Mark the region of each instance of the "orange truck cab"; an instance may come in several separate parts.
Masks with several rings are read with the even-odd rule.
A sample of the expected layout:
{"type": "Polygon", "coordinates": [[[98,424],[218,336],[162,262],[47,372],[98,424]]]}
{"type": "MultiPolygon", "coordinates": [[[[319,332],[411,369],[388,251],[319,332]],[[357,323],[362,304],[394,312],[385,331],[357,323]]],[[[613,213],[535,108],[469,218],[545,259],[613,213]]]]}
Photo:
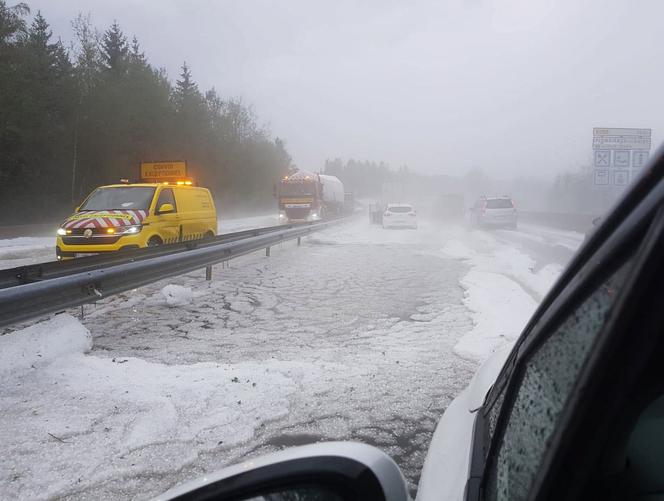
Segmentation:
{"type": "Polygon", "coordinates": [[[93,191],[67,220],[57,229],[56,255],[60,260],[78,256],[146,247],[212,237],[217,233],[217,217],[213,199],[208,189],[194,186],[190,180],[164,175],[161,179],[169,177],[170,181],[148,179],[155,182],[128,183],[102,186],[93,191]]]}

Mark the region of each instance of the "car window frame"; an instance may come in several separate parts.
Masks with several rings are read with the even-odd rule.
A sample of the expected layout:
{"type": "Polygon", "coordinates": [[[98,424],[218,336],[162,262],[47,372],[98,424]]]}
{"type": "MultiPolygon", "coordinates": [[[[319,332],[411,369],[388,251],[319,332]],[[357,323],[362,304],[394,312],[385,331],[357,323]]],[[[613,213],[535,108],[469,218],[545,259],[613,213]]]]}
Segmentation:
{"type": "Polygon", "coordinates": [[[634,247],[634,243],[640,235],[639,245],[646,245],[641,241],[654,222],[658,208],[664,199],[664,149],[660,149],[653,162],[649,164],[635,184],[622,198],[594,234],[587,240],[546,296],[529,321],[513,348],[494,383],[487,393],[483,405],[475,412],[469,472],[465,495],[466,500],[480,499],[488,468],[496,454],[517,392],[527,363],[540,346],[549,338],[580,302],[590,295],[595,288],[619,266],[634,247]],[[493,436],[488,436],[488,412],[503,394],[503,400],[493,436]]]}

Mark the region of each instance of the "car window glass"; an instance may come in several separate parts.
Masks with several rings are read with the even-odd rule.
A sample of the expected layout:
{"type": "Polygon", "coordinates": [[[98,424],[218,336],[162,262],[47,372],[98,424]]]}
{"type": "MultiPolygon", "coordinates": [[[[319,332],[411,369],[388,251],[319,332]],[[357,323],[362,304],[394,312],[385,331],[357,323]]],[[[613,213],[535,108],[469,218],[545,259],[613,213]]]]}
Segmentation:
{"type": "MultiPolygon", "coordinates": [[[[495,432],[496,427],[498,418],[504,401],[505,391],[505,387],[504,385],[501,392],[494,402],[487,416],[487,433],[490,441],[493,436],[495,432]]],[[[488,449],[484,452],[488,453],[488,449]]]]}
{"type": "Polygon", "coordinates": [[[487,202],[487,208],[489,209],[512,208],[513,206],[511,199],[489,199],[487,202]]]}
{"type": "MultiPolygon", "coordinates": [[[[560,414],[571,391],[597,334],[603,326],[629,268],[628,263],[623,266],[598,288],[566,318],[556,330],[533,355],[526,365],[525,372],[509,415],[509,419],[495,460],[489,472],[487,490],[489,500],[517,500],[526,498],[560,414]]],[[[489,415],[489,427],[494,426],[496,417],[489,415]]]]}
{"type": "Polygon", "coordinates": [[[412,208],[408,206],[393,206],[395,207],[390,207],[388,208],[389,212],[396,213],[407,213],[411,212],[412,208]]]}
{"type": "Polygon", "coordinates": [[[161,190],[157,204],[157,210],[164,204],[171,204],[174,208],[176,213],[177,209],[176,204],[173,192],[173,190],[169,188],[161,190]]]}

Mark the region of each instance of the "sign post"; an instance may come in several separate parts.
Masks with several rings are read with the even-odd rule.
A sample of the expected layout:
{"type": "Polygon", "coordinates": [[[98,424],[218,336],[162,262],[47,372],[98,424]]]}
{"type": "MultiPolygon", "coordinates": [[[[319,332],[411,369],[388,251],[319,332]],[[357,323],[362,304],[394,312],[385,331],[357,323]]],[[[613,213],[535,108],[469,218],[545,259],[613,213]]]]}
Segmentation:
{"type": "Polygon", "coordinates": [[[638,172],[647,162],[650,153],[651,143],[651,129],[623,128],[593,128],[594,172],[593,178],[595,186],[620,187],[628,185],[636,176],[638,172]]]}

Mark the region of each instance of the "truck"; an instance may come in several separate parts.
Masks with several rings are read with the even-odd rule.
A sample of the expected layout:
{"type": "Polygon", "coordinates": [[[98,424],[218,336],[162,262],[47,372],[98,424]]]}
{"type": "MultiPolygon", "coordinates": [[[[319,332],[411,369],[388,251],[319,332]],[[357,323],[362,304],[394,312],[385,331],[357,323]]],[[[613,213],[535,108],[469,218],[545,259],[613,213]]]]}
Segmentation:
{"type": "Polygon", "coordinates": [[[343,214],[345,195],[343,183],[336,177],[300,170],[283,178],[279,184],[278,197],[279,203],[280,219],[287,221],[315,221],[343,214]]]}

